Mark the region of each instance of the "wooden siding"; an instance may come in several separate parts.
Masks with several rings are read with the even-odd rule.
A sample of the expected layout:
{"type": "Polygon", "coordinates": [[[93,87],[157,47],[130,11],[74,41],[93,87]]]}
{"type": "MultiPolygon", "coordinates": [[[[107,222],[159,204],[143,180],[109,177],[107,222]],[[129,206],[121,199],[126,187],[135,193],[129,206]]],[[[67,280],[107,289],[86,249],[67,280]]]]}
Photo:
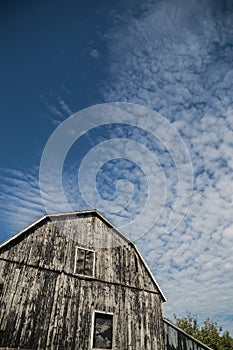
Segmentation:
{"type": "Polygon", "coordinates": [[[114,284],[81,278],[61,272],[57,272],[15,263],[1,261],[1,268],[4,285],[1,302],[1,313],[0,317],[1,331],[0,346],[7,346],[11,348],[38,349],[91,349],[91,326],[92,315],[95,310],[114,313],[113,343],[113,349],[143,350],[163,350],[163,343],[161,302],[158,294],[114,284]]]}

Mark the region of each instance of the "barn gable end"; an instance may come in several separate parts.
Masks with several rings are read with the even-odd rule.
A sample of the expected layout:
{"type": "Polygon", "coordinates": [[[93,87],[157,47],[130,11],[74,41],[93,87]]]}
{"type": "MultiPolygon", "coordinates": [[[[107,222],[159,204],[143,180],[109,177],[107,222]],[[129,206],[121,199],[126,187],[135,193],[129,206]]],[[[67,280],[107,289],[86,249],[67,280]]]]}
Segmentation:
{"type": "Polygon", "coordinates": [[[118,283],[152,291],[159,293],[163,301],[165,301],[165,297],[149,269],[135,245],[129,240],[100,214],[96,211],[82,212],[44,216],[34,224],[19,233],[7,241],[0,245],[0,249],[1,259],[31,266],[36,266],[46,269],[71,274],[75,274],[75,256],[77,248],[89,249],[95,251],[95,262],[93,278],[112,283],[118,283]]]}

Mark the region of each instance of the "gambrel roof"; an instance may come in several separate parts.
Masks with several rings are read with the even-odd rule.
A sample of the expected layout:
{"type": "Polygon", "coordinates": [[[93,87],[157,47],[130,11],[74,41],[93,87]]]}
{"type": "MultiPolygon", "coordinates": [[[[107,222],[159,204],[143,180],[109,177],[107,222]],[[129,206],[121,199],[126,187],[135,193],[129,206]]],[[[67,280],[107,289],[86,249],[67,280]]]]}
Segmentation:
{"type": "Polygon", "coordinates": [[[69,217],[70,218],[81,216],[85,216],[92,215],[98,217],[102,221],[109,227],[113,229],[116,234],[127,243],[131,245],[139,257],[145,269],[151,278],[155,287],[158,289],[160,296],[161,294],[162,301],[166,301],[166,298],[149,268],[139,251],[135,244],[130,240],[116,227],[111,223],[97,210],[93,209],[94,210],[90,210],[75,212],[64,213],[50,214],[46,214],[36,221],[19,232],[10,238],[3,242],[0,246],[0,251],[7,249],[8,245],[19,242],[23,236],[37,226],[42,224],[48,220],[61,220],[69,217]]]}

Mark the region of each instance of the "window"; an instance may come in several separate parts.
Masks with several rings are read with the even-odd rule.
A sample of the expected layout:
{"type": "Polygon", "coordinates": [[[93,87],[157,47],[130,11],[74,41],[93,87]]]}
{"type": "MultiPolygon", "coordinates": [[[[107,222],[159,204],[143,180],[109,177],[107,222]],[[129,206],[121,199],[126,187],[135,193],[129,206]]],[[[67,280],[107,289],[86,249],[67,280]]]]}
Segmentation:
{"type": "Polygon", "coordinates": [[[94,315],[94,319],[93,340],[93,349],[112,349],[113,324],[113,315],[108,313],[96,312],[95,310],[94,315]]]}
{"type": "Polygon", "coordinates": [[[3,292],[3,287],[4,287],[3,283],[0,283],[0,298],[2,296],[3,292]]]}
{"type": "Polygon", "coordinates": [[[84,248],[76,247],[75,260],[75,268],[74,273],[77,274],[87,276],[93,276],[94,274],[94,267],[95,253],[93,250],[89,250],[84,248]]]}

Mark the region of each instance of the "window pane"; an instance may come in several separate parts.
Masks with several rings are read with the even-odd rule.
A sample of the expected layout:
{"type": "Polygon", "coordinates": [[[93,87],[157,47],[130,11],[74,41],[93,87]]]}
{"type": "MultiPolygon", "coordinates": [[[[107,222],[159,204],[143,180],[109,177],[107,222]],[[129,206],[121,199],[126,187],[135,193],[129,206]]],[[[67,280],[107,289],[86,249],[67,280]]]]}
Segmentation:
{"type": "Polygon", "coordinates": [[[2,296],[3,290],[3,283],[0,283],[0,298],[2,296]]]}
{"type": "Polygon", "coordinates": [[[84,272],[85,256],[85,250],[77,248],[76,265],[76,269],[75,273],[79,274],[83,274],[84,272]]]}
{"type": "Polygon", "coordinates": [[[85,254],[85,260],[84,275],[91,276],[93,276],[94,258],[94,252],[91,251],[87,251],[86,249],[85,254]]]}
{"type": "Polygon", "coordinates": [[[86,249],[78,248],[77,246],[76,251],[76,262],[75,273],[81,275],[89,276],[93,276],[94,274],[94,259],[95,255],[93,251],[90,251],[86,249]]]}
{"type": "Polygon", "coordinates": [[[94,334],[94,345],[93,343],[94,348],[103,349],[112,349],[112,330],[113,316],[111,315],[99,313],[95,313],[94,334]]]}

